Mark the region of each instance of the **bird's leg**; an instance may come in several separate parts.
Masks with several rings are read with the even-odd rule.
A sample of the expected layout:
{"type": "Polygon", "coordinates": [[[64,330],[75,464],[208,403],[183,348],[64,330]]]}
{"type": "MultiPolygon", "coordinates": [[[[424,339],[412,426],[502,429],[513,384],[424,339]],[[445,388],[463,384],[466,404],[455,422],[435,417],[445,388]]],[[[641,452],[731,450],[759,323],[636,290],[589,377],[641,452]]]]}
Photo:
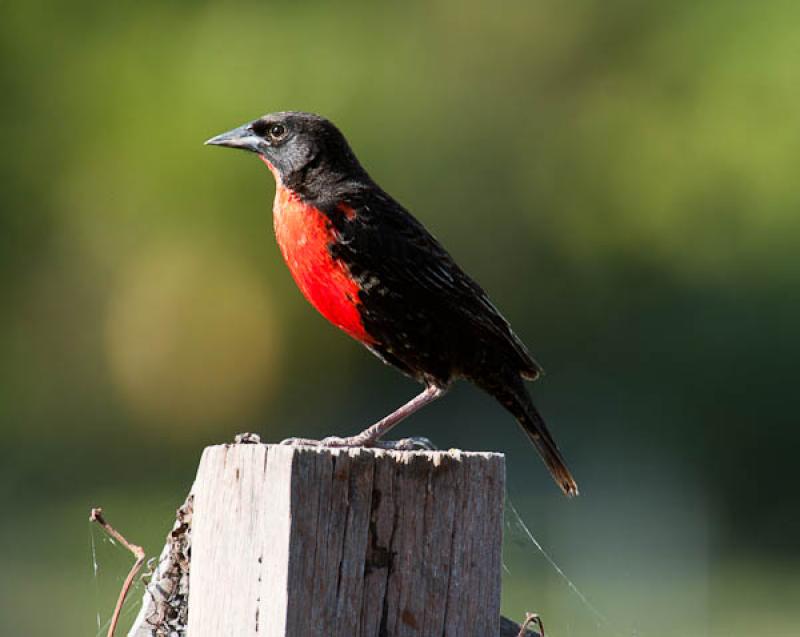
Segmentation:
{"type": "Polygon", "coordinates": [[[304,444],[331,447],[345,447],[378,446],[383,448],[400,449],[426,448],[430,446],[428,441],[421,439],[407,439],[395,442],[383,442],[379,439],[400,422],[420,409],[443,395],[447,391],[446,387],[431,384],[420,394],[393,412],[360,433],[353,436],[343,438],[337,437],[329,437],[319,441],[297,438],[292,438],[282,441],[282,444],[304,444]]]}
{"type": "Polygon", "coordinates": [[[355,436],[343,438],[330,437],[323,440],[322,444],[326,446],[345,446],[349,447],[362,446],[375,446],[379,439],[395,426],[420,409],[443,395],[447,389],[434,385],[428,385],[424,391],[414,398],[393,412],[355,436]]]}

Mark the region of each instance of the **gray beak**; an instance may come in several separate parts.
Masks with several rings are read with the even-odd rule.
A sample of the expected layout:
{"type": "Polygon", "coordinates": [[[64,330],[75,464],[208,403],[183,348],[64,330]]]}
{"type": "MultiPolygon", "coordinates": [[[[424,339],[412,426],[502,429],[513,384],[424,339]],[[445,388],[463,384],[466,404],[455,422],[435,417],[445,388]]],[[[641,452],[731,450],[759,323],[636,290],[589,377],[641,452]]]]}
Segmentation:
{"type": "Polygon", "coordinates": [[[213,137],[205,142],[205,145],[215,145],[241,149],[253,152],[260,153],[263,143],[263,139],[254,134],[249,124],[247,124],[232,130],[213,137]]]}

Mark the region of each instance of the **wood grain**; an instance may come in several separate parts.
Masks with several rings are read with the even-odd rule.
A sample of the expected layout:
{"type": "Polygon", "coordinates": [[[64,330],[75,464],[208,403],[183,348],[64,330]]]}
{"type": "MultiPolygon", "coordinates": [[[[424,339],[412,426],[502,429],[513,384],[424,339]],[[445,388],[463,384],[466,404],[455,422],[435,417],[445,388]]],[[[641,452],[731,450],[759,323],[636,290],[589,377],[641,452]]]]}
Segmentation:
{"type": "Polygon", "coordinates": [[[500,589],[504,460],[501,454],[456,452],[400,452],[365,449],[331,449],[251,444],[210,447],[204,452],[194,489],[189,637],[290,637],[321,635],[348,637],[494,637],[500,634],[500,589]]]}

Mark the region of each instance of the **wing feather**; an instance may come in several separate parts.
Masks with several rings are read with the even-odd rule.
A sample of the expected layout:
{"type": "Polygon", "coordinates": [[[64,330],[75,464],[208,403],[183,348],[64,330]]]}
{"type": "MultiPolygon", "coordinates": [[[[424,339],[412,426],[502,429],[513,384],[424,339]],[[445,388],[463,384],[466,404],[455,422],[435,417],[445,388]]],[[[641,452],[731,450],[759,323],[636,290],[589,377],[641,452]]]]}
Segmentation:
{"type": "Polygon", "coordinates": [[[384,312],[392,312],[394,324],[386,329],[383,338],[392,339],[392,330],[398,330],[406,335],[414,328],[426,327],[422,322],[429,323],[429,329],[442,334],[450,327],[459,328],[467,326],[479,341],[506,352],[521,375],[531,379],[538,377],[542,370],[481,286],[462,270],[436,238],[415,217],[383,193],[376,201],[346,201],[357,214],[336,224],[342,240],[334,246],[337,255],[347,262],[355,276],[369,282],[364,305],[368,307],[379,300],[384,312]],[[404,317],[409,324],[407,329],[403,328],[404,317]]]}

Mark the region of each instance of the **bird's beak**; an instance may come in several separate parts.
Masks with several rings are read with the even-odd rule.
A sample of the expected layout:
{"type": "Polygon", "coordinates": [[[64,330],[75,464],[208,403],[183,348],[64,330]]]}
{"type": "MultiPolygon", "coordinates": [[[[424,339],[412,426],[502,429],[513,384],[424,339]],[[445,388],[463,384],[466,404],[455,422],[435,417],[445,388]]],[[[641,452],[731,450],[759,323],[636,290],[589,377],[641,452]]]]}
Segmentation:
{"type": "Polygon", "coordinates": [[[262,139],[253,133],[252,128],[248,124],[208,139],[204,145],[212,145],[223,146],[251,151],[252,152],[261,153],[262,139]]]}

